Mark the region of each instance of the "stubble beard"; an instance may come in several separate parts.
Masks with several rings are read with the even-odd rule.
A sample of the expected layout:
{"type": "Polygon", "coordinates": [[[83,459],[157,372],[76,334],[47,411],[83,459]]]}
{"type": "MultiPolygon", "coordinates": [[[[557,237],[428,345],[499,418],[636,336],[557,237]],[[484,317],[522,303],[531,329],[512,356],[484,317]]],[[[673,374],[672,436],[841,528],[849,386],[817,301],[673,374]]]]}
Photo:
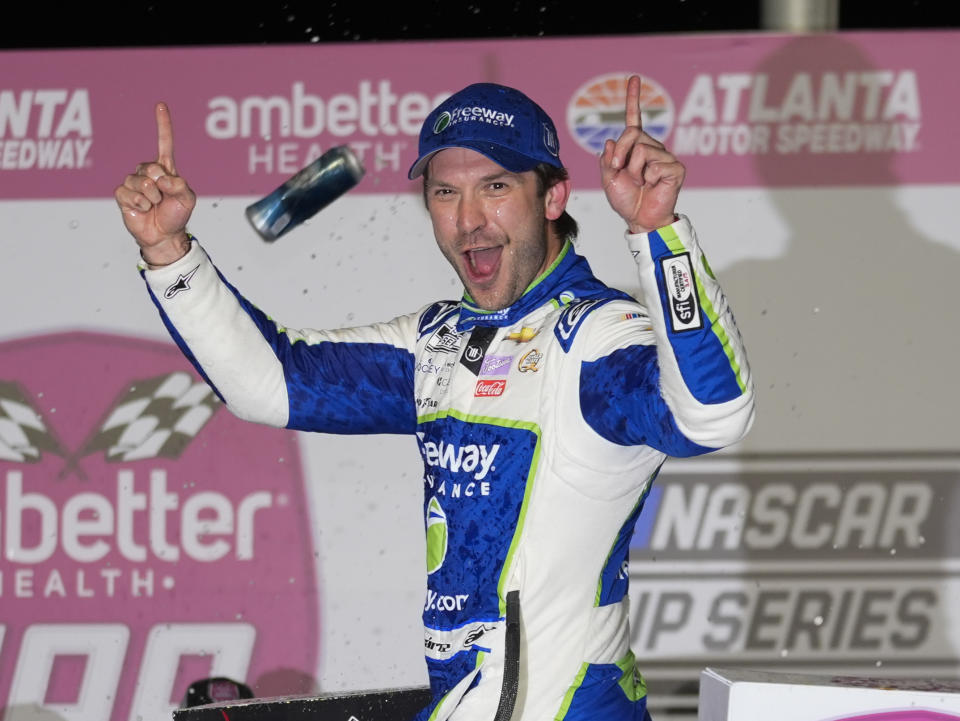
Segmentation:
{"type": "MultiPolygon", "coordinates": [[[[508,284],[498,290],[494,296],[486,297],[486,293],[472,288],[465,272],[461,267],[461,263],[466,262],[461,250],[455,251],[457,255],[456,259],[451,258],[449,253],[444,253],[456,272],[462,283],[477,307],[489,311],[499,311],[513,305],[545,268],[548,249],[548,222],[544,218],[536,237],[525,243],[518,243],[507,235],[496,238],[497,244],[501,245],[503,250],[492,289],[497,289],[503,280],[501,275],[505,270],[505,260],[511,261],[506,264],[512,271],[508,284]]],[[[480,243],[471,242],[474,238],[458,238],[457,248],[461,249],[482,244],[483,235],[480,243]]]]}

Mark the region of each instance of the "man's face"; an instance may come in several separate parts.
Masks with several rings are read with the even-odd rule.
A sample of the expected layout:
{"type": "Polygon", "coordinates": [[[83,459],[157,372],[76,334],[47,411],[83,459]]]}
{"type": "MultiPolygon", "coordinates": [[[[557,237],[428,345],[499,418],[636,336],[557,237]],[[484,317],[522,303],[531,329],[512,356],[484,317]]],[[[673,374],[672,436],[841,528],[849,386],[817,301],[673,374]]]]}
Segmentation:
{"type": "Polygon", "coordinates": [[[562,241],[548,232],[548,220],[557,218],[564,209],[569,186],[548,189],[544,195],[539,194],[535,172],[511,173],[476,151],[464,148],[449,148],[439,152],[431,159],[425,189],[426,202],[439,248],[457,272],[465,288],[478,306],[487,310],[498,310],[514,303],[534,279],[552,263],[562,246],[562,241]]]}

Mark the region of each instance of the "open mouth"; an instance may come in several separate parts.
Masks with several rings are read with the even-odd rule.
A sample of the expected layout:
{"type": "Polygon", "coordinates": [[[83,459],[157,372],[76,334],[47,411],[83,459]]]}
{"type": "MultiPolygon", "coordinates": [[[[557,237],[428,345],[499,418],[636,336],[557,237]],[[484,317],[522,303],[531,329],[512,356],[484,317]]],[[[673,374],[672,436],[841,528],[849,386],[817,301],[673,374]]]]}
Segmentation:
{"type": "Polygon", "coordinates": [[[473,282],[482,282],[492,279],[498,269],[502,253],[502,245],[489,248],[478,248],[465,251],[467,274],[473,282]]]}

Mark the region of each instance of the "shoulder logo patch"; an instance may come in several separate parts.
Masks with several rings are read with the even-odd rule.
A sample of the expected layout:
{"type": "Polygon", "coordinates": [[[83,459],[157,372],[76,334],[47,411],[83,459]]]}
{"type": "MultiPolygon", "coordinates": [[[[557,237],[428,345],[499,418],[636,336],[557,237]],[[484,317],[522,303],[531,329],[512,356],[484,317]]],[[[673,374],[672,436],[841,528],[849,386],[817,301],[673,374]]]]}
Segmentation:
{"type": "Polygon", "coordinates": [[[611,298],[597,299],[578,301],[564,308],[554,328],[554,333],[564,351],[569,352],[576,334],[585,319],[592,311],[613,299],[611,298]]]}
{"type": "Polygon", "coordinates": [[[446,323],[450,325],[447,321],[458,312],[460,305],[451,301],[438,301],[425,311],[421,317],[418,324],[418,338],[421,338],[436,331],[438,327],[446,323]]]}

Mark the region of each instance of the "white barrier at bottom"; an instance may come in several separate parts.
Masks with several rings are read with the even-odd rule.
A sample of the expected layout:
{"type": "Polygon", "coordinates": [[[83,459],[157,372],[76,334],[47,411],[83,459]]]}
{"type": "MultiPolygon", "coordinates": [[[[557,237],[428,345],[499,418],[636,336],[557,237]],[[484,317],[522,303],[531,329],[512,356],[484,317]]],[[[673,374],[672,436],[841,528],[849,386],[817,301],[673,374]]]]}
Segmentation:
{"type": "Polygon", "coordinates": [[[699,721],[852,721],[960,721],[960,681],[930,681],[885,679],[844,676],[826,676],[791,674],[742,669],[707,669],[701,673],[699,697],[699,721]]]}

